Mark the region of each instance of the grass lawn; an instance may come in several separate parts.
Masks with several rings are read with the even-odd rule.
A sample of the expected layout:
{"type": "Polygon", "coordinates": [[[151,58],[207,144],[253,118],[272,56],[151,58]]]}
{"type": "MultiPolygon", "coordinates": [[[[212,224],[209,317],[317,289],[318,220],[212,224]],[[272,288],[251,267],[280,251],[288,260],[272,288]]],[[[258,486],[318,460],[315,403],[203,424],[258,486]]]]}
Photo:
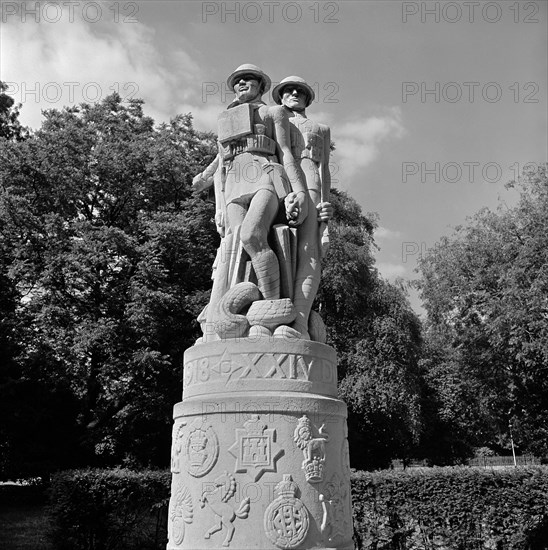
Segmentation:
{"type": "Polygon", "coordinates": [[[53,548],[46,537],[47,521],[45,515],[44,506],[28,504],[17,504],[10,506],[4,504],[0,509],[0,549],[5,550],[52,550],[53,548]]]}

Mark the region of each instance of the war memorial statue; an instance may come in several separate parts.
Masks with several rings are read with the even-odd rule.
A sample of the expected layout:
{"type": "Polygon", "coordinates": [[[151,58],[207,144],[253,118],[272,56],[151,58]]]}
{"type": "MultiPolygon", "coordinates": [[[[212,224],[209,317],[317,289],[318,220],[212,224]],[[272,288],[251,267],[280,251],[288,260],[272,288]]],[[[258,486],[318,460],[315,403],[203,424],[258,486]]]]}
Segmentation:
{"type": "Polygon", "coordinates": [[[204,336],[185,352],[183,401],[175,405],[171,456],[172,488],[168,518],[168,549],[202,550],[228,548],[235,550],[291,549],[344,550],[353,549],[349,459],[345,404],[337,398],[336,352],[325,344],[325,326],[312,306],[320,282],[321,260],[328,246],[327,223],[332,216],[329,194],[330,128],[306,118],[306,109],[315,99],[313,88],[297,76],[284,78],[272,91],[273,107],[261,100],[271,87],[271,79],[258,67],[245,63],[228,76],[227,83],[237,97],[218,118],[218,154],[213,163],[193,179],[195,192],[214,186],[216,203],[216,226],[222,238],[213,268],[211,300],[199,317],[204,336]]]}

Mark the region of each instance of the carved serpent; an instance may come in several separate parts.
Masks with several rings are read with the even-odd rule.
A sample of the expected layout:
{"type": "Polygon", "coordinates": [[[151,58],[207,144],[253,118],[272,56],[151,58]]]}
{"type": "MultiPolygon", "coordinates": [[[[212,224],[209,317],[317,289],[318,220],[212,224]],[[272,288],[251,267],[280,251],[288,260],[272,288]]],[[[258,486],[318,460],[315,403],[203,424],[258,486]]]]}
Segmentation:
{"type": "Polygon", "coordinates": [[[249,282],[242,282],[228,290],[216,306],[215,317],[215,331],[221,339],[241,337],[245,336],[250,326],[262,326],[272,329],[282,324],[289,324],[296,318],[296,312],[291,300],[287,298],[276,300],[260,300],[261,295],[257,285],[249,282]],[[249,308],[246,314],[241,313],[249,308]]]}
{"type": "Polygon", "coordinates": [[[239,313],[252,303],[260,298],[260,292],[258,288],[255,284],[248,282],[244,282],[236,285],[227,291],[215,307],[215,331],[222,339],[231,338],[235,338],[244,336],[249,328],[250,324],[246,316],[239,313]]]}

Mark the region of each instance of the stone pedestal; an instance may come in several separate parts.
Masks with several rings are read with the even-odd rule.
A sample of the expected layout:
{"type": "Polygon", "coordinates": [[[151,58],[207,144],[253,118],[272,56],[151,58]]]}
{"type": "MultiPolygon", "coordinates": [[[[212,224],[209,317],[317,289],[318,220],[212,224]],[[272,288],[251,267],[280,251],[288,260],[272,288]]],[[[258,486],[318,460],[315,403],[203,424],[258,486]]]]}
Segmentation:
{"type": "Polygon", "coordinates": [[[168,549],[208,550],[229,548],[233,550],[302,549],[326,549],[349,550],[353,549],[349,462],[345,404],[336,398],[337,391],[336,354],[332,348],[316,342],[273,338],[245,339],[196,344],[186,352],[183,401],[175,406],[171,460],[172,488],[168,520],[168,549]]]}

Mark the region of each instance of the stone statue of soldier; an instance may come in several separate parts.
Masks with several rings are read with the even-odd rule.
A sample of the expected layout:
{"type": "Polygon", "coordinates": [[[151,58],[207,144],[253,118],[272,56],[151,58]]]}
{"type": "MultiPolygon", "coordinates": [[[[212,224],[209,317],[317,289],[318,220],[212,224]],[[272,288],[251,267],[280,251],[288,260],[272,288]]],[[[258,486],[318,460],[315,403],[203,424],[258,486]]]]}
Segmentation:
{"type": "Polygon", "coordinates": [[[289,225],[296,226],[302,224],[307,215],[309,201],[306,189],[305,178],[298,159],[294,158],[290,142],[290,127],[287,110],[281,106],[268,107],[262,100],[262,95],[269,90],[272,81],[262,70],[252,64],[244,64],[237,68],[227,79],[227,85],[235,91],[236,98],[219,117],[218,131],[219,153],[214,162],[193,180],[193,188],[198,191],[215,184],[217,208],[216,223],[221,234],[225,238],[217,258],[211,299],[206,316],[206,331],[209,324],[216,322],[218,314],[211,305],[217,304],[230,288],[242,280],[242,275],[234,272],[236,250],[239,242],[250,258],[259,291],[263,300],[278,300],[280,296],[280,273],[278,260],[268,241],[268,234],[281,209],[286,212],[289,225]],[[231,256],[231,261],[227,261],[226,255],[231,256]]]}
{"type": "Polygon", "coordinates": [[[280,104],[287,110],[291,125],[290,132],[291,150],[294,158],[299,162],[306,179],[308,210],[308,215],[297,231],[297,266],[294,287],[293,301],[298,315],[291,327],[303,338],[309,339],[308,327],[311,308],[320,283],[321,258],[327,252],[328,238],[326,223],[332,216],[332,207],[328,201],[331,181],[329,169],[329,158],[331,145],[330,130],[328,126],[314,122],[306,117],[306,109],[313,101],[315,97],[314,90],[301,77],[291,76],[283,79],[273,90],[272,96],[275,103],[280,104]]]}

